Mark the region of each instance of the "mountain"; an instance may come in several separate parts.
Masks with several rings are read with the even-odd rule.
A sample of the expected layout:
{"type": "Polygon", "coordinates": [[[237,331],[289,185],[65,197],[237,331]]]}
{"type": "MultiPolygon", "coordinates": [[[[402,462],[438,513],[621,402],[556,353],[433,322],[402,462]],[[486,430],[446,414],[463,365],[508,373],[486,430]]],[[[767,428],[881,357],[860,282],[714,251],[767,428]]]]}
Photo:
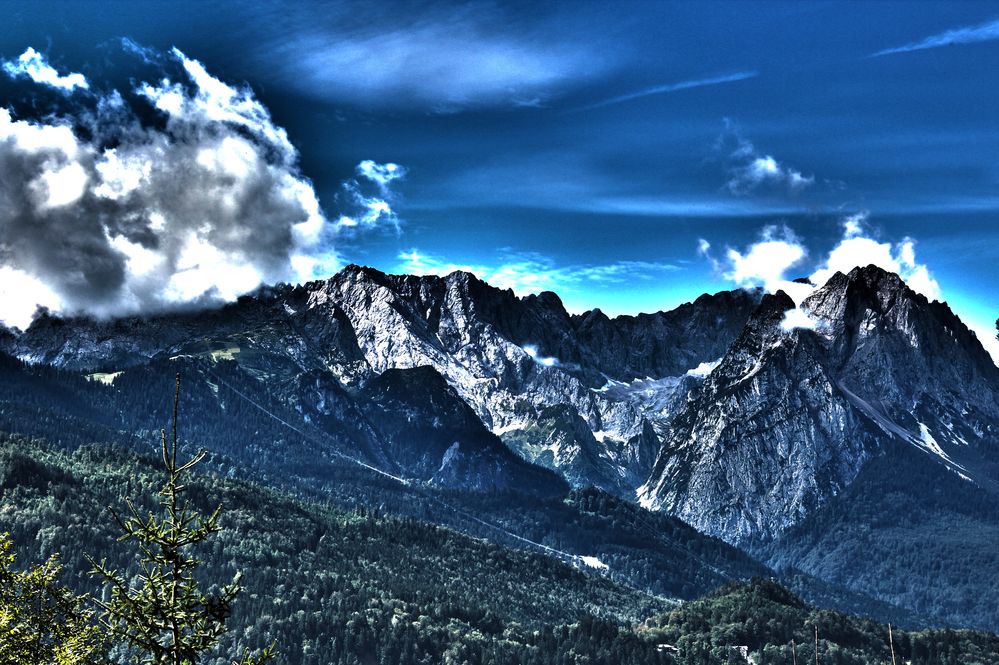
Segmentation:
{"type": "MultiPolygon", "coordinates": [[[[610,319],[597,310],[578,316],[569,315],[553,292],[520,298],[459,271],[445,277],[394,276],[351,265],[327,281],[263,289],[221,309],[102,321],[39,316],[25,332],[0,338],[0,350],[31,364],[42,364],[116,382],[123,373],[162,362],[231,361],[287,406],[325,423],[325,430],[355,430],[357,419],[347,406],[339,419],[321,413],[320,405],[368,398],[362,387],[389,370],[432,367],[490,430],[510,442],[529,440],[529,445],[510,445],[529,461],[546,466],[576,485],[596,485],[630,500],[651,469],[661,436],[686,390],[702,379],[703,369],[723,354],[755,306],[760,294],[738,290],[704,297],[669,312],[610,319]]],[[[355,446],[370,464],[393,463],[372,448],[370,431],[357,433],[355,446]]]]}
{"type": "Polygon", "coordinates": [[[942,302],[931,303],[908,288],[897,276],[872,266],[835,275],[801,304],[813,325],[789,330],[783,321],[796,304],[783,292],[766,296],[722,361],[676,417],[649,480],[640,491],[642,504],[676,514],[703,530],[736,543],[778,535],[849,486],[872,456],[891,453],[900,444],[916,446],[945,468],[985,491],[995,488],[990,459],[995,456],[999,424],[999,370],[967,327],[942,302]]]}
{"type": "Polygon", "coordinates": [[[927,301],[896,276],[873,266],[835,275],[797,306],[786,294],[739,290],[706,295],[666,313],[610,318],[597,310],[573,316],[552,292],[520,298],[459,271],[445,277],[399,276],[352,265],[326,281],[269,287],[221,308],[105,321],[40,315],[27,330],[0,333],[0,429],[28,433],[72,446],[108,440],[143,449],[142,437],[162,425],[173,373],[184,374],[184,412],[191,415],[189,438],[213,450],[213,467],[228,475],[247,474],[270,485],[351,505],[376,505],[529,548],[541,544],[609,564],[606,574],[643,588],[687,597],[714,581],[744,578],[758,562],[726,554],[705,565],[689,555],[697,548],[719,553],[716,537],[751,554],[788,580],[808,580],[798,590],[813,598],[839,594],[836,605],[892,613],[891,605],[935,622],[999,628],[999,615],[955,593],[972,563],[999,580],[999,560],[988,553],[999,503],[995,449],[999,423],[999,372],[972,332],[943,303],[927,301]],[[609,522],[560,499],[589,488],[660,513],[651,522],[644,510],[609,522]],[[920,528],[887,530],[873,506],[897,517],[918,511],[920,528]],[[704,581],[687,589],[678,576],[657,580],[656,566],[683,561],[682,570],[704,581]],[[921,482],[882,496],[884,477],[902,469],[921,482]],[[941,527],[961,525],[965,549],[951,548],[941,527]],[[884,559],[868,562],[862,555],[874,532],[884,559]],[[453,513],[434,503],[443,495],[476,513],[453,513]],[[928,540],[916,554],[908,532],[928,540]],[[953,504],[939,501],[938,488],[946,487],[953,504]],[[945,557],[935,569],[928,561],[931,551],[945,557]],[[587,540],[571,532],[585,522],[587,540]],[[700,531],[681,531],[677,518],[700,531]],[[907,580],[905,562],[919,572],[907,580]]]}

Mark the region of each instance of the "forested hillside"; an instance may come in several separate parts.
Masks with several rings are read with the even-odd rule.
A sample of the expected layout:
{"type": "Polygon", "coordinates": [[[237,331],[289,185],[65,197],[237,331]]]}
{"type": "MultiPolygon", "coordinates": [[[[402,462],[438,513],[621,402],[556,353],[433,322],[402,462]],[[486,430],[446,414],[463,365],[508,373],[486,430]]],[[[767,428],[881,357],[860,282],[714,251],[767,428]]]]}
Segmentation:
{"type": "Polygon", "coordinates": [[[932,665],[991,665],[999,661],[999,636],[969,631],[939,630],[908,632],[895,629],[891,634],[885,625],[814,607],[772,581],[756,579],[749,584],[732,585],[645,622],[638,632],[674,646],[678,662],[711,664],[741,662],[739,653],[745,653],[761,664],[806,663],[818,662],[828,665],[859,665],[877,663],[906,663],[932,665]]]}
{"type": "MultiPolygon", "coordinates": [[[[229,638],[220,654],[277,642],[288,663],[464,663],[521,662],[554,663],[565,652],[589,653],[602,664],[666,662],[650,641],[638,638],[628,626],[671,604],[545,556],[514,551],[414,520],[384,517],[370,511],[348,512],[301,501],[250,484],[208,476],[194,476],[187,492],[196,507],[209,512],[218,501],[224,504],[223,530],[203,552],[205,585],[220,584],[241,570],[246,590],[235,603],[229,638]]],[[[85,447],[70,453],[16,436],[0,440],[0,531],[10,531],[21,562],[37,562],[59,553],[66,570],[64,581],[79,590],[95,591],[98,584],[84,573],[90,568],[83,555],[107,556],[113,565],[135,571],[136,559],[126,545],[114,541],[120,533],[105,507],[120,507],[128,496],[152,510],[162,479],[154,462],[105,446],[85,447]]],[[[229,663],[221,654],[212,663],[229,663]]]]}
{"type": "MultiPolygon", "coordinates": [[[[758,579],[747,585],[729,585],[706,598],[681,605],[642,593],[548,556],[515,551],[416,520],[387,517],[371,510],[344,510],[296,499],[275,490],[212,475],[194,475],[187,492],[198,509],[209,510],[219,501],[224,505],[223,531],[198,553],[206,561],[200,575],[206,587],[222,583],[241,570],[246,588],[236,601],[227,636],[210,664],[229,663],[225,655],[276,643],[283,663],[438,663],[659,664],[685,665],[742,662],[742,646],[761,663],[789,663],[793,647],[800,662],[811,662],[813,627],[818,626],[821,663],[888,663],[887,626],[810,606],[779,585],[758,579]]],[[[98,584],[86,574],[85,554],[108,557],[113,565],[135,571],[136,557],[126,544],[114,542],[120,532],[105,510],[130,498],[152,510],[162,474],[155,461],[106,445],[84,446],[71,453],[36,440],[4,435],[0,440],[0,531],[11,531],[20,562],[38,562],[57,552],[65,565],[64,581],[80,591],[96,592],[98,584]]],[[[901,662],[930,665],[981,665],[999,660],[999,637],[966,631],[895,632],[893,643],[901,662]]],[[[590,492],[572,498],[583,508],[612,521],[624,519],[632,507],[610,503],[606,495],[590,492]]]]}

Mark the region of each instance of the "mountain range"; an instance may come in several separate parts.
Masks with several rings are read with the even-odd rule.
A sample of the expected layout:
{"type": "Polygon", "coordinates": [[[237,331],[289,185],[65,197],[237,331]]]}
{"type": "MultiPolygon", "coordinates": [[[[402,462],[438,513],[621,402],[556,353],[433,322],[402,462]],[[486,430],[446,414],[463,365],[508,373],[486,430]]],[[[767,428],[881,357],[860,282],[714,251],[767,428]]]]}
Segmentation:
{"type": "Polygon", "coordinates": [[[661,547],[718,553],[711,564],[693,566],[715,582],[768,572],[801,582],[804,595],[831,588],[832,603],[919,622],[999,629],[999,611],[986,600],[999,590],[999,465],[999,371],[976,337],[944,303],[927,301],[896,276],[872,265],[836,274],[797,305],[787,294],[738,289],[705,296],[670,311],[611,318],[598,310],[570,315],[553,292],[520,297],[459,271],[443,277],[391,275],[351,265],[326,281],[263,288],[221,308],[106,320],[39,314],[27,330],[0,330],[0,429],[40,436],[65,446],[110,440],[146,450],[165,419],[173,374],[184,375],[185,439],[211,450],[214,468],[314,496],[344,496],[338,485],[357,468],[355,498],[524,546],[543,545],[633,585],[683,597],[705,591],[706,580],[683,592],[678,581],[665,582],[636,561],[661,547]],[[593,540],[587,552],[571,534],[588,490],[630,526],[593,540]]]}

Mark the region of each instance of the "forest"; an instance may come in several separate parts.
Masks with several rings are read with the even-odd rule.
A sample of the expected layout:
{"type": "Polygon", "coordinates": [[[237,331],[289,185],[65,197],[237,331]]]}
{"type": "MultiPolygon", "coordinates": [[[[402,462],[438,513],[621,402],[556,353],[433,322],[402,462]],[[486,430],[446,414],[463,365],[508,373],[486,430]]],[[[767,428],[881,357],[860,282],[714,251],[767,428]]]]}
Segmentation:
{"type": "MultiPolygon", "coordinates": [[[[256,654],[274,644],[278,663],[449,663],[473,665],[491,663],[727,663],[742,656],[738,646],[768,662],[789,662],[792,638],[798,659],[814,652],[809,637],[818,626],[821,663],[889,663],[888,631],[885,625],[810,606],[774,581],[761,578],[725,587],[699,600],[685,603],[635,590],[595,572],[546,555],[517,551],[413,518],[388,515],[375,508],[344,508],[209,472],[191,475],[185,493],[198,513],[208,514],[221,503],[220,531],[198,548],[198,580],[204,588],[217,590],[240,572],[242,587],[217,646],[199,662],[222,665],[239,654],[256,654]]],[[[139,512],[157,511],[157,492],[163,481],[162,461],[107,444],[84,445],[72,450],[23,436],[5,435],[0,439],[0,532],[9,532],[19,570],[58,555],[62,570],[57,580],[75,592],[106,599],[106,589],[91,574],[88,556],[101,558],[134,582],[142,559],[133,546],[117,540],[122,530],[107,511],[134,502],[139,512]]],[[[999,638],[985,633],[950,631],[894,631],[896,654],[915,663],[995,663],[999,657],[999,638]]],[[[119,663],[133,653],[120,644],[109,644],[100,657],[119,663]]],[[[576,496],[588,511],[609,512],[600,495],[576,496]]]]}

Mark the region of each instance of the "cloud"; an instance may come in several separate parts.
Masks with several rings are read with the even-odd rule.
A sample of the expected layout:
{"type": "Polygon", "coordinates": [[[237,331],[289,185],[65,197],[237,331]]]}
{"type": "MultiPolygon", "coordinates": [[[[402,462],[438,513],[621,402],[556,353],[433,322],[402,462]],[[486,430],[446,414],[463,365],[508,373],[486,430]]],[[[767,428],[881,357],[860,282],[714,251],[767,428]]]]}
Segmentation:
{"type": "Polygon", "coordinates": [[[591,110],[621,103],[648,96],[671,93],[696,88],[719,85],[754,78],[760,74],[756,71],[741,71],[717,76],[690,80],[650,87],[635,92],[606,99],[573,110],[576,111],[591,110]]]}
{"type": "Polygon", "coordinates": [[[791,268],[801,264],[807,256],[807,251],[795,234],[788,227],[768,226],[762,230],[759,240],[742,251],[731,248],[727,248],[723,277],[744,288],[761,287],[771,292],[783,290],[793,297],[808,286],[789,281],[785,275],[791,268]]]}
{"type": "Polygon", "coordinates": [[[350,232],[387,227],[393,229],[397,234],[400,230],[400,220],[390,203],[396,197],[390,188],[391,183],[404,177],[407,171],[404,167],[393,163],[380,164],[370,160],[364,160],[358,164],[355,170],[357,176],[344,182],[337,197],[338,203],[343,211],[335,223],[335,229],[342,232],[350,232]]]}
{"type": "Polygon", "coordinates": [[[961,44],[968,44],[988,41],[999,40],[999,19],[995,19],[982,24],[957,28],[929,36],[919,41],[878,51],[868,57],[881,57],[886,55],[902,53],[961,44]]]}
{"type": "Polygon", "coordinates": [[[497,288],[510,289],[519,295],[536,294],[545,291],[568,292],[585,285],[607,285],[631,283],[636,281],[660,279],[663,275],[679,271],[680,267],[668,262],[624,261],[602,264],[559,266],[550,257],[535,253],[512,253],[502,254],[498,263],[492,265],[455,263],[412,249],[399,255],[400,262],[396,268],[400,273],[443,276],[456,271],[470,272],[497,288]]]}
{"type": "Polygon", "coordinates": [[[527,355],[538,364],[547,367],[552,367],[559,366],[561,363],[557,357],[541,356],[537,345],[525,344],[522,348],[527,355]]]}
{"type": "Polygon", "coordinates": [[[781,328],[786,331],[790,331],[796,329],[804,329],[813,330],[817,328],[818,322],[808,314],[809,313],[800,307],[795,308],[787,311],[781,323],[781,328]]]}
{"type": "MultiPolygon", "coordinates": [[[[150,311],[189,303],[231,299],[264,283],[306,279],[336,263],[329,227],[311,182],[300,173],[297,150],[250,89],[233,87],[209,74],[202,64],[175,49],[164,58],[178,73],[121,93],[117,91],[83,100],[62,116],[39,119],[16,118],[4,108],[0,114],[0,266],[22,283],[42,283],[48,288],[29,290],[35,303],[62,312],[83,312],[101,316],[150,311]],[[142,122],[153,113],[156,122],[142,122]]],[[[18,303],[5,298],[0,305],[0,321],[23,328],[31,319],[25,295],[18,303]]]]}
{"type": "Polygon", "coordinates": [[[3,70],[12,78],[25,77],[29,78],[36,83],[52,87],[67,93],[71,92],[78,88],[86,90],[90,87],[86,78],[81,73],[73,73],[62,75],[48,63],[44,55],[29,46],[15,61],[3,61],[3,70]]]}
{"type": "Polygon", "coordinates": [[[844,236],[810,277],[811,283],[821,286],[837,272],[847,273],[854,268],[870,265],[875,265],[900,276],[910,288],[931,300],[942,300],[943,298],[938,282],[933,278],[927,266],[917,262],[915,252],[915,240],[905,237],[901,242],[894,244],[879,241],[863,235],[863,227],[867,220],[867,213],[861,213],[844,219],[844,236]]]}
{"type": "Polygon", "coordinates": [[[777,187],[785,189],[790,193],[796,193],[816,183],[814,176],[805,176],[801,171],[779,162],[771,155],[759,152],[753,144],[743,137],[734,123],[726,119],[725,124],[725,131],[716,143],[716,148],[728,162],[729,179],[725,186],[732,194],[743,196],[763,187],[777,187]]]}
{"type": "Polygon", "coordinates": [[[605,57],[590,44],[574,41],[572,30],[559,30],[557,25],[531,26],[511,19],[504,7],[482,3],[468,3],[461,6],[427,6],[416,20],[371,2],[354,7],[350,19],[335,16],[309,17],[310,10],[304,8],[288,21],[299,22],[291,32],[264,45],[262,55],[283,81],[291,81],[302,94],[365,108],[419,110],[446,114],[472,108],[538,106],[567,88],[603,73],[605,57]]]}
{"type": "MultiPolygon", "coordinates": [[[[877,240],[866,235],[867,212],[861,212],[842,219],[843,236],[822,260],[818,262],[805,283],[789,279],[789,270],[804,266],[808,253],[801,239],[786,227],[769,226],[763,229],[759,240],[742,251],[728,247],[724,261],[715,261],[710,252],[710,244],[702,239],[699,244],[699,254],[711,262],[716,271],[722,272],[723,277],[742,287],[762,287],[770,292],[785,291],[796,303],[800,303],[817,288],[821,287],[837,272],[848,273],[855,268],[872,264],[899,275],[910,288],[932,300],[943,300],[939,285],[926,265],[917,261],[915,240],[908,238],[894,244],[877,240]]],[[[789,314],[785,321],[786,329],[814,327],[805,311],[789,314]]]]}
{"type": "Polygon", "coordinates": [[[379,164],[371,160],[364,160],[357,165],[356,170],[358,175],[367,179],[377,184],[382,191],[386,191],[389,185],[394,181],[403,178],[406,173],[406,169],[398,164],[392,163],[379,164]]]}

